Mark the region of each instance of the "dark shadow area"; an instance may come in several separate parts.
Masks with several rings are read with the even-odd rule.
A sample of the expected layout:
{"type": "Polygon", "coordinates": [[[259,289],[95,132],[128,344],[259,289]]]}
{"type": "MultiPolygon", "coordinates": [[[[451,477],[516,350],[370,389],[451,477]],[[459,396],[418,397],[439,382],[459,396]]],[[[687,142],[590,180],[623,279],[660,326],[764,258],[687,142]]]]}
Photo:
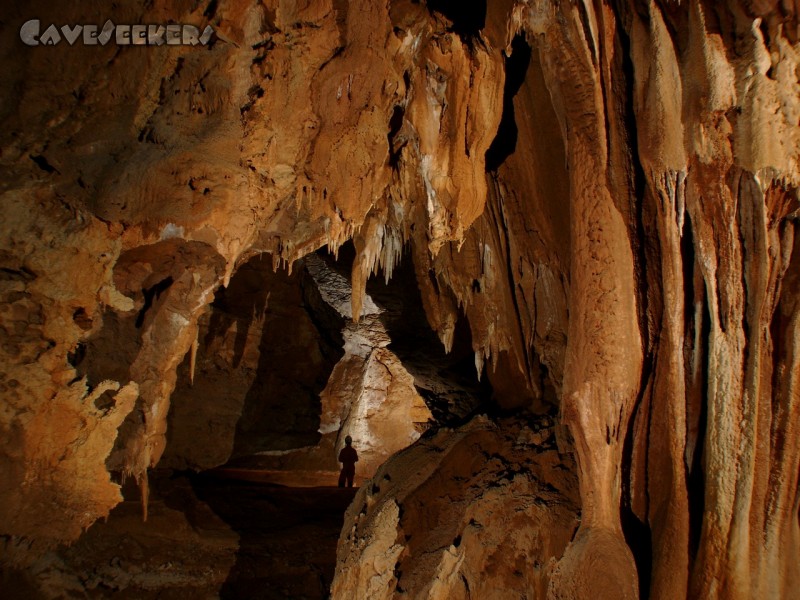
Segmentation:
{"type": "MultiPolygon", "coordinates": [[[[693,423],[696,433],[696,440],[687,479],[687,487],[689,503],[689,521],[690,547],[689,556],[692,563],[696,557],[699,550],[705,506],[705,473],[704,469],[705,435],[707,424],[707,410],[708,404],[707,391],[709,387],[709,359],[708,350],[706,346],[702,348],[695,348],[694,352],[702,352],[700,371],[701,375],[698,387],[701,395],[696,407],[689,406],[688,417],[696,416],[696,423],[693,423]]],[[[697,339],[708,341],[711,337],[711,317],[707,301],[703,301],[700,334],[697,339]]],[[[699,268],[692,253],[692,267],[699,271],[699,268]]],[[[696,297],[701,297],[705,290],[697,290],[696,297]]],[[[777,348],[781,337],[773,337],[777,348]]],[[[687,215],[686,224],[690,222],[687,215]]],[[[780,373],[776,368],[775,373],[780,373]]],[[[773,389],[779,389],[776,385],[773,389]]]]}
{"type": "Polygon", "coordinates": [[[649,526],[638,519],[627,502],[623,502],[620,508],[620,518],[625,540],[631,550],[637,570],[639,589],[639,599],[646,600],[649,596],[650,585],[652,574],[652,534],[649,526]]]}
{"type": "Polygon", "coordinates": [[[402,127],[404,118],[405,110],[401,105],[395,105],[389,124],[390,129],[387,137],[389,149],[389,163],[393,169],[397,170],[399,165],[401,152],[406,142],[403,140],[399,139],[398,135],[402,127]]]}
{"type": "MultiPolygon", "coordinates": [[[[653,248],[641,242],[648,239],[644,228],[648,218],[645,199],[646,180],[642,165],[633,158],[630,164],[634,206],[629,207],[618,203],[620,211],[632,210],[637,216],[631,220],[631,239],[636,267],[635,272],[639,302],[637,315],[645,353],[639,388],[641,390],[624,439],[622,456],[623,490],[620,512],[621,525],[626,542],[630,548],[637,568],[640,599],[649,598],[652,575],[652,534],[649,524],[640,520],[635,514],[631,505],[631,491],[634,430],[638,412],[649,409],[650,398],[645,398],[645,391],[650,389],[647,383],[654,376],[655,370],[654,341],[650,337],[647,315],[653,308],[649,281],[660,281],[660,262],[653,254],[653,248]]],[[[630,53],[631,41],[625,29],[618,22],[617,37],[623,50],[613,75],[617,85],[625,87],[626,91],[622,114],[628,137],[624,140],[630,147],[630,156],[635,157],[639,155],[636,117],[633,104],[634,92],[634,71],[630,53]]],[[[647,444],[647,440],[636,442],[647,444]]]]}
{"type": "Polygon", "coordinates": [[[30,159],[42,170],[49,174],[61,174],[44,156],[40,155],[30,155],[30,159]]]}
{"type": "Polygon", "coordinates": [[[343,523],[344,514],[358,488],[342,489],[330,487],[297,488],[223,478],[210,473],[190,476],[193,492],[239,535],[239,548],[234,566],[220,592],[220,599],[275,599],[312,600],[328,598],[336,563],[336,547],[343,523]]]}
{"type": "Polygon", "coordinates": [[[17,570],[7,566],[0,567],[0,590],[5,598],[12,600],[18,599],[23,600],[44,600],[46,597],[39,590],[35,584],[32,575],[22,570],[17,570]]]}
{"type": "Polygon", "coordinates": [[[487,7],[487,0],[428,0],[427,5],[430,11],[440,13],[452,22],[452,31],[460,36],[463,40],[468,40],[479,35],[480,31],[485,26],[487,7]]]}
{"type": "MultiPolygon", "coordinates": [[[[620,506],[620,522],[625,540],[631,551],[636,565],[640,599],[644,600],[648,599],[652,575],[652,532],[646,516],[649,506],[645,506],[645,521],[641,520],[637,515],[632,504],[633,461],[636,425],[639,419],[650,420],[651,400],[652,389],[648,383],[654,376],[655,371],[652,353],[645,357],[641,376],[640,389],[633,412],[629,420],[627,431],[623,441],[621,472],[622,472],[622,490],[620,506]]],[[[646,429],[648,437],[650,427],[648,423],[646,429]]]]}
{"type": "Polygon", "coordinates": [[[154,301],[159,299],[159,298],[174,282],[173,277],[169,276],[163,280],[146,289],[142,289],[142,294],[144,298],[144,304],[137,316],[135,324],[137,329],[142,327],[146,314],[152,306],[154,301]]]}
{"type": "Polygon", "coordinates": [[[487,172],[496,171],[511,154],[515,151],[518,137],[518,128],[516,122],[514,103],[514,98],[522,87],[531,60],[532,50],[525,39],[524,35],[518,34],[513,38],[511,55],[505,58],[505,65],[506,77],[504,87],[503,110],[499,127],[496,135],[485,155],[486,167],[487,172]]]}
{"type": "Polygon", "coordinates": [[[168,444],[162,464],[173,468],[202,470],[266,452],[280,452],[317,445],[320,440],[321,394],[335,365],[343,355],[342,319],[323,302],[302,261],[297,262],[291,275],[284,269],[274,271],[271,256],[259,254],[237,269],[227,288],[219,288],[209,309],[199,322],[198,345],[193,376],[189,352],[177,370],[177,385],[172,395],[167,432],[168,444]]]}
{"type": "Polygon", "coordinates": [[[358,489],[329,487],[295,488],[237,478],[229,473],[208,472],[201,474],[157,468],[149,472],[150,491],[147,522],[142,519],[141,491],[132,477],[121,482],[124,501],[113,508],[107,519],[98,520],[75,543],[61,546],[48,558],[29,568],[0,565],[0,598],[9,599],[67,598],[141,600],[229,599],[280,600],[326,600],[335,573],[337,545],[346,510],[358,489]]]}
{"type": "Polygon", "coordinates": [[[236,327],[233,361],[233,368],[239,370],[246,352],[258,354],[255,376],[244,398],[240,417],[236,426],[233,457],[247,455],[262,451],[286,450],[316,444],[320,438],[319,430],[321,409],[319,394],[324,388],[336,363],[343,354],[341,340],[322,323],[332,320],[328,314],[312,316],[313,310],[309,304],[305,271],[301,262],[290,276],[285,270],[272,271],[272,259],[258,256],[238,269],[228,288],[220,288],[212,305],[213,312],[204,346],[210,347],[214,339],[236,327]]]}

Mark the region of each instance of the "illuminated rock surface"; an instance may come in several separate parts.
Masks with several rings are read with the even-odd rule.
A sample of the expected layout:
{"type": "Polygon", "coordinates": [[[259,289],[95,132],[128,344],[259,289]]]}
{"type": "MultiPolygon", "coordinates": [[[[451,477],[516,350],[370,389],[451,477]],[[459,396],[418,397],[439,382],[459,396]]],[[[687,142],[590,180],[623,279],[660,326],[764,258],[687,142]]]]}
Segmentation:
{"type": "Polygon", "coordinates": [[[200,470],[224,464],[336,476],[335,452],[347,431],[362,439],[361,478],[426,430],[451,452],[415,470],[429,438],[390,459],[358,496],[378,503],[342,534],[334,597],[393,595],[393,577],[410,597],[492,597],[476,590],[512,590],[526,597],[581,598],[792,598],[800,587],[799,444],[800,243],[796,237],[800,151],[799,8],[795,1],[532,1],[284,0],[187,2],[23,3],[9,8],[0,27],[0,151],[0,394],[0,554],[5,570],[27,574],[123,501],[118,484],[125,476],[140,484],[142,509],[148,507],[148,471],[157,466],[200,470]],[[18,27],[33,15],[44,23],[212,23],[218,36],[206,47],[23,46],[18,27]],[[479,413],[556,418],[558,450],[506,449],[519,420],[463,425],[479,413]],[[391,503],[438,503],[437,488],[466,504],[448,516],[446,541],[431,534],[407,544],[400,531],[424,529],[423,511],[394,515],[391,503]],[[482,452],[501,446],[510,470],[553,476],[556,493],[525,476],[503,480],[515,501],[494,493],[499,476],[482,452]],[[468,529],[470,509],[493,515],[484,533],[468,529]],[[381,483],[386,468],[407,474],[402,482],[381,483]],[[478,481],[476,490],[455,476],[462,468],[478,481]],[[553,493],[559,507],[536,504],[553,493]]]}
{"type": "Polygon", "coordinates": [[[331,597],[392,598],[406,593],[425,598],[486,598],[545,597],[552,570],[578,526],[577,504],[579,499],[573,463],[558,455],[553,428],[502,420],[496,425],[481,417],[454,432],[444,429],[390,459],[359,492],[347,512],[338,551],[338,566],[331,597]]]}

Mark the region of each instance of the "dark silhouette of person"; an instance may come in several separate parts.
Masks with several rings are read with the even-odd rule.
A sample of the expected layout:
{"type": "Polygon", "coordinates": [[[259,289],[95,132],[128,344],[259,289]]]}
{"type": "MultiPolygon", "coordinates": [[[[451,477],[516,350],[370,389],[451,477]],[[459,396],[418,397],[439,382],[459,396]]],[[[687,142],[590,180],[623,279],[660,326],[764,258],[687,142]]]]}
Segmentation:
{"type": "Polygon", "coordinates": [[[355,464],[358,460],[358,455],[356,451],[352,446],[352,438],[348,435],[345,439],[345,447],[339,452],[338,460],[343,465],[338,482],[338,487],[345,487],[345,480],[347,483],[347,487],[353,487],[353,483],[355,472],[355,464]]]}

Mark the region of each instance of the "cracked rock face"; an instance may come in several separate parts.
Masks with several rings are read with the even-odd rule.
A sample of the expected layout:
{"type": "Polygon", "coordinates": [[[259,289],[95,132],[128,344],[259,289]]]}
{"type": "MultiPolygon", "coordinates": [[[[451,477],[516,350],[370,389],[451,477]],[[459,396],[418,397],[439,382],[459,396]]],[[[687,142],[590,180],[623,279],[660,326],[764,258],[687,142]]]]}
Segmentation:
{"type": "MultiPolygon", "coordinates": [[[[403,446],[419,433],[424,399],[434,418],[482,410],[557,414],[562,466],[578,485],[579,529],[563,514],[457,485],[452,493],[498,509],[490,531],[463,530],[461,543],[398,578],[405,590],[440,598],[481,588],[475,572],[490,561],[492,543],[512,547],[528,560],[520,584],[558,598],[620,597],[791,598],[798,587],[798,394],[800,374],[798,196],[800,150],[799,9],[795,2],[734,0],[565,2],[514,0],[466,3],[401,0],[115,3],[116,22],[181,22],[218,31],[206,47],[23,46],[18,27],[32,15],[48,23],[91,23],[109,8],[94,1],[65,6],[35,1],[10,8],[0,28],[0,62],[6,75],[0,94],[0,202],[0,517],[3,560],[19,566],[76,537],[122,499],[109,471],[135,477],[147,501],[147,471],[160,462],[205,469],[236,453],[231,438],[244,414],[246,452],[325,444],[333,451],[342,427],[369,434],[376,406],[404,422],[403,446]],[[395,275],[403,256],[426,323],[463,374],[464,358],[480,377],[484,392],[441,383],[443,366],[416,334],[424,329],[403,311],[398,326],[370,277],[395,275]],[[271,421],[269,407],[245,401],[253,379],[247,367],[276,351],[258,346],[271,333],[286,338],[286,357],[305,352],[303,374],[283,368],[273,383],[306,402],[291,422],[271,421]],[[284,320],[272,324],[236,310],[266,303],[261,283],[236,289],[258,254],[283,271],[262,277],[283,287],[270,304],[284,320]],[[186,408],[191,377],[211,397],[230,391],[230,404],[208,421],[223,435],[214,446],[186,433],[214,410],[186,408]],[[319,286],[313,266],[353,242],[343,286],[319,286]],[[542,541],[534,522],[538,514],[561,528],[542,541]],[[498,529],[512,522],[531,535],[504,539],[498,529]],[[298,299],[324,308],[315,324],[298,299]],[[587,564],[599,564],[604,580],[584,577],[587,564]],[[299,282],[315,282],[320,298],[313,300],[299,282]],[[224,334],[213,327],[215,316],[230,323],[224,334]],[[535,570],[552,559],[546,576],[535,570]]],[[[429,551],[398,538],[398,527],[415,527],[385,497],[359,523],[360,548],[343,556],[336,588],[370,585],[353,561],[388,561],[380,593],[387,593],[396,559],[429,551]]],[[[459,469],[499,442],[484,434],[455,463],[459,469]]],[[[514,572],[498,571],[496,589],[518,589],[514,572]]],[[[398,443],[374,453],[374,466],[402,446],[398,443]]],[[[512,465],[545,459],[512,451],[512,465]]],[[[526,479],[525,497],[538,498],[542,490],[526,479]]],[[[506,439],[510,425],[498,421],[495,438],[506,439]]],[[[389,464],[414,463],[414,449],[389,464]]]]}

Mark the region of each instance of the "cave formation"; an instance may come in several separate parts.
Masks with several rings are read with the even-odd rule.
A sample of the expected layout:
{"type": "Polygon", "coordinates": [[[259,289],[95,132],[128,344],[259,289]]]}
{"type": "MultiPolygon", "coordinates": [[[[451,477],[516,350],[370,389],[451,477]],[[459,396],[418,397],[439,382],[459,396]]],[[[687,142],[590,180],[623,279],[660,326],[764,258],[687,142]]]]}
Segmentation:
{"type": "Polygon", "coordinates": [[[800,243],[793,232],[800,216],[800,4],[791,0],[467,0],[174,0],[62,3],[34,0],[6,8],[0,27],[2,212],[0,223],[0,584],[4,597],[483,598],[616,598],[791,599],[800,587],[800,243]],[[215,32],[205,46],[25,45],[19,28],[34,17],[44,25],[180,23],[215,32]],[[349,433],[361,455],[354,490],[336,488],[337,453],[349,433]]]}

